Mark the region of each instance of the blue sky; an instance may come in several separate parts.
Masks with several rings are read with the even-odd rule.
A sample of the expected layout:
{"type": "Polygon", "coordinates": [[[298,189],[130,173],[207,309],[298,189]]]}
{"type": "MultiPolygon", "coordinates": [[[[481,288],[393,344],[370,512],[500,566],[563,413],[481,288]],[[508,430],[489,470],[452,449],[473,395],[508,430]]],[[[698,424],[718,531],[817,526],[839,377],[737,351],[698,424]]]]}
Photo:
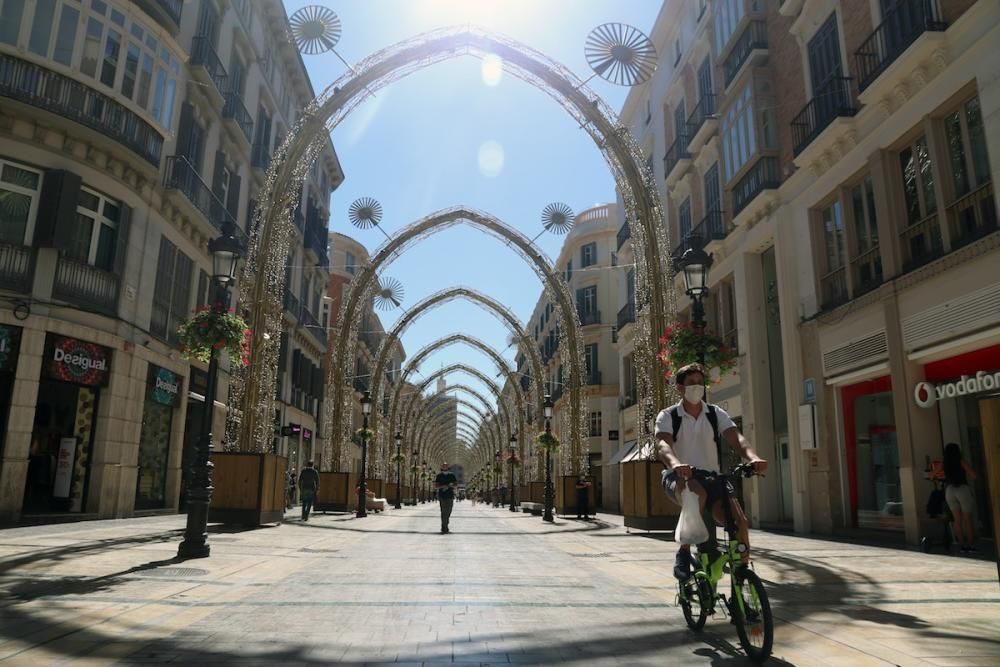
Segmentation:
{"type": "MultiPolygon", "coordinates": [[[[488,211],[533,238],[541,231],[541,210],[551,202],[565,202],[575,211],[614,200],[614,182],[599,150],[554,99],[504,72],[496,86],[485,83],[481,60],[466,56],[427,67],[385,87],[353,111],[331,134],[347,179],[333,195],[330,229],[353,236],[372,251],[386,239],[378,229],[358,230],[348,222],[347,209],[357,197],[375,197],[384,207],[383,230],[391,236],[400,228],[435,211],[459,204],[488,211]]],[[[584,43],[590,30],[605,22],[627,22],[648,34],[661,4],[658,0],[327,0],[319,3],[285,0],[289,15],[304,5],[321,4],[338,13],[344,29],[335,51],[350,64],[400,40],[440,26],[473,23],[517,39],[559,61],[584,80],[592,74],[584,57],[584,43]]],[[[541,290],[539,279],[523,259],[496,239],[467,227],[448,229],[412,247],[383,272],[405,284],[404,308],[382,314],[387,329],[406,308],[435,291],[458,285],[475,287],[509,306],[523,322],[530,314],[541,290]]],[[[507,348],[507,331],[491,314],[460,300],[436,309],[409,328],[403,340],[409,356],[439,337],[460,331],[476,336],[501,351],[507,348]]],[[[493,363],[479,351],[460,344],[432,354],[420,368],[423,377],[444,365],[461,361],[495,375],[493,363]]],[[[346,71],[336,55],[303,56],[317,93],[346,71]]],[[[618,111],[628,90],[594,77],[588,85],[618,111]]],[[[564,237],[545,234],[537,242],[552,259],[557,256],[564,237]]],[[[476,379],[459,374],[451,380],[486,390],[476,379]]],[[[511,348],[503,356],[513,359],[511,348]]]]}

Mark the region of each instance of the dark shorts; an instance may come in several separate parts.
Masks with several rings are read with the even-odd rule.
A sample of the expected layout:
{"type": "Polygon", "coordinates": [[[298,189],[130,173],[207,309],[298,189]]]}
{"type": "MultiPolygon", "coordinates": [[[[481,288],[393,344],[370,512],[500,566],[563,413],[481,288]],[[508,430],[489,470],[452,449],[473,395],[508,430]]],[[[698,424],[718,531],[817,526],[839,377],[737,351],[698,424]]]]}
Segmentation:
{"type": "MultiPolygon", "coordinates": [[[[706,503],[705,507],[711,509],[717,501],[722,500],[725,496],[723,483],[718,481],[710,482],[697,478],[694,478],[700,483],[707,493],[706,503]]],[[[672,502],[679,506],[682,504],[678,494],[677,487],[678,481],[672,471],[664,470],[661,476],[661,483],[665,493],[672,502]]],[[[724,482],[730,494],[735,496],[735,490],[729,482],[724,482]]]]}

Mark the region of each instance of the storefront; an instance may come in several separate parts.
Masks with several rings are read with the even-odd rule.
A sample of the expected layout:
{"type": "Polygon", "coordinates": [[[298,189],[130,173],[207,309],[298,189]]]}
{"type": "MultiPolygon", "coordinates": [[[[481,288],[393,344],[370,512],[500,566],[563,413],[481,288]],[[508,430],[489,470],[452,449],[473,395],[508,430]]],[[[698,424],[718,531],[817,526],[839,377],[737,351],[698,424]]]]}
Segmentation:
{"type": "Polygon", "coordinates": [[[7,421],[9,412],[20,345],[21,329],[17,327],[0,325],[0,459],[2,459],[4,440],[7,428],[7,421]]]}
{"type": "Polygon", "coordinates": [[[147,375],[147,388],[139,446],[135,510],[160,509],[166,507],[167,467],[174,413],[178,404],[182,378],[169,370],[150,364],[147,375]]]}
{"type": "Polygon", "coordinates": [[[107,385],[111,360],[111,350],[102,346],[71,338],[47,334],[29,455],[29,461],[23,509],[24,513],[67,512],[83,512],[87,510],[85,501],[90,479],[90,467],[97,411],[101,388],[107,385]]]}
{"type": "MultiPolygon", "coordinates": [[[[975,501],[976,512],[974,519],[977,534],[982,537],[992,537],[994,532],[991,496],[991,483],[995,489],[998,481],[990,479],[984,432],[984,417],[988,411],[996,414],[1000,407],[1000,344],[924,364],[925,381],[917,384],[913,389],[913,399],[918,407],[938,410],[943,445],[956,442],[961,448],[963,457],[978,474],[974,481],[970,481],[975,501]]],[[[941,458],[943,451],[936,457],[941,458]]]]}
{"type": "Polygon", "coordinates": [[[849,501],[852,523],[855,527],[900,531],[904,531],[902,494],[900,478],[899,453],[896,437],[896,422],[892,396],[892,386],[890,376],[878,378],[840,388],[844,423],[845,461],[849,501]]]}

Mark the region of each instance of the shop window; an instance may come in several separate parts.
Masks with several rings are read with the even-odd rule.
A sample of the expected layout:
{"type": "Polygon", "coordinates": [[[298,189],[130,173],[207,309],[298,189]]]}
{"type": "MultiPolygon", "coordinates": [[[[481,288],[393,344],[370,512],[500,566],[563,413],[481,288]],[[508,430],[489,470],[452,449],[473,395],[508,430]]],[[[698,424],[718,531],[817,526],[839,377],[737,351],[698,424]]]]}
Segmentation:
{"type": "Polygon", "coordinates": [[[24,7],[24,0],[6,0],[0,4],[0,42],[16,46],[18,38],[24,7]]]}
{"type": "Polygon", "coordinates": [[[42,175],[39,171],[4,160],[0,160],[0,243],[21,246],[30,245],[32,236],[42,175]]]}
{"type": "Polygon", "coordinates": [[[595,412],[591,412],[589,420],[589,433],[590,437],[600,437],[602,434],[602,413],[599,411],[595,412]]]}
{"type": "Polygon", "coordinates": [[[119,202],[107,198],[87,188],[82,188],[76,214],[76,224],[71,238],[67,240],[66,256],[78,262],[94,266],[105,271],[112,271],[114,266],[118,227],[121,211],[119,202]]]}
{"type": "Polygon", "coordinates": [[[162,237],[157,268],[156,284],[153,299],[150,329],[152,333],[172,343],[177,343],[177,329],[183,319],[187,317],[190,309],[190,294],[193,265],[192,260],[183,253],[166,238],[162,237]]]}
{"type": "Polygon", "coordinates": [[[903,508],[900,484],[899,459],[891,391],[854,397],[851,415],[854,423],[848,425],[854,437],[854,462],[853,471],[857,523],[859,528],[879,528],[903,530],[903,508]]]}

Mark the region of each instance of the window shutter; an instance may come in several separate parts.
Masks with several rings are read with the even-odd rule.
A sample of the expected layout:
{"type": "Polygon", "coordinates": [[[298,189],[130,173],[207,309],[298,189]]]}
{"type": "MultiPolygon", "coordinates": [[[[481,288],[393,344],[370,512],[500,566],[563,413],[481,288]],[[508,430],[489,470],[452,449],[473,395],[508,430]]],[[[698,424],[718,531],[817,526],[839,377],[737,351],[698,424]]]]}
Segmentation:
{"type": "Polygon", "coordinates": [[[578,315],[582,318],[586,310],[585,305],[585,297],[586,289],[576,289],[576,303],[578,315]]]}
{"type": "Polygon", "coordinates": [[[297,349],[293,351],[292,360],[291,377],[293,386],[297,387],[299,383],[299,375],[301,352],[297,349]]]}
{"type": "Polygon", "coordinates": [[[199,269],[199,274],[198,291],[196,297],[196,306],[207,305],[209,296],[209,281],[208,274],[204,271],[199,269]]]}
{"type": "Polygon", "coordinates": [[[193,114],[193,107],[188,101],[182,103],[181,108],[175,152],[179,155],[186,157],[193,165],[197,169],[198,165],[194,165],[192,161],[196,156],[196,150],[193,145],[193,135],[192,130],[194,121],[193,114]]]}
{"type": "Polygon", "coordinates": [[[72,231],[75,227],[76,210],[79,202],[79,194],[82,181],[80,175],[64,170],[54,170],[46,172],[43,180],[36,219],[34,247],[51,247],[60,248],[65,246],[66,241],[72,238],[72,231]]]}
{"type": "Polygon", "coordinates": [[[114,272],[120,276],[124,274],[128,245],[130,226],[130,221],[131,207],[122,202],[118,202],[120,211],[118,225],[116,231],[116,247],[114,265],[114,272]]]}
{"type": "Polygon", "coordinates": [[[239,203],[241,182],[241,177],[235,172],[230,174],[228,197],[226,204],[229,213],[232,217],[234,224],[238,224],[239,203]]]}
{"type": "Polygon", "coordinates": [[[216,151],[215,162],[213,174],[212,189],[213,194],[221,201],[223,197],[222,186],[222,180],[225,167],[225,153],[222,151],[216,151]]]}

